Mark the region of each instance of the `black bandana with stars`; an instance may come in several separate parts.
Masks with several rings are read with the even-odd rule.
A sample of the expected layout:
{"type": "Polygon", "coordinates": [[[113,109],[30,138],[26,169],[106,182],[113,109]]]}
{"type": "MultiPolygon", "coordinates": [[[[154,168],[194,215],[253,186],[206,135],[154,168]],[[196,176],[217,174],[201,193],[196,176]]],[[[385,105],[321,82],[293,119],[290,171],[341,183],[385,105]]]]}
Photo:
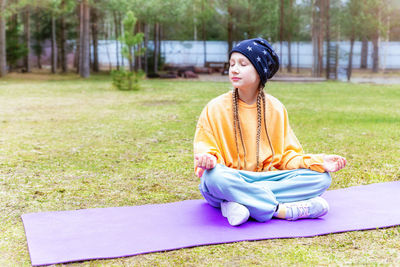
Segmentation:
{"type": "Polygon", "coordinates": [[[279,57],[272,48],[272,46],[265,40],[261,38],[256,38],[254,39],[244,40],[240,42],[231,50],[229,54],[229,59],[233,52],[238,52],[242,54],[248,58],[255,68],[259,74],[262,85],[264,86],[268,79],[272,78],[274,74],[278,71],[279,67],[279,57]]]}

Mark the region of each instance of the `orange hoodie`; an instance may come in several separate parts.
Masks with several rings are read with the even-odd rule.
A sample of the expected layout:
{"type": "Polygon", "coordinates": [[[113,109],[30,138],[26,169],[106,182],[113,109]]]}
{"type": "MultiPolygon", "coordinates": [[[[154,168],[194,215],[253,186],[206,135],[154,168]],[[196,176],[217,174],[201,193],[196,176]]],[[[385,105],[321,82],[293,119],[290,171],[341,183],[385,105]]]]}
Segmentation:
{"type": "MultiPolygon", "coordinates": [[[[194,153],[208,153],[214,155],[217,159],[217,163],[221,163],[229,167],[234,168],[238,167],[237,151],[236,147],[233,122],[232,92],[228,92],[210,101],[203,110],[199,118],[194,139],[194,153]]],[[[324,172],[322,155],[310,154],[304,154],[302,147],[290,127],[287,112],[285,108],[281,102],[272,96],[266,94],[266,119],[268,131],[275,154],[273,161],[269,170],[277,169],[282,170],[286,170],[302,168],[306,168],[320,172],[324,172]]],[[[272,154],[264,128],[262,126],[260,145],[260,166],[256,167],[256,152],[257,112],[256,103],[249,105],[239,99],[238,103],[240,124],[242,129],[242,133],[246,151],[246,170],[253,171],[260,171],[271,163],[272,158],[272,154]]],[[[240,169],[244,169],[244,154],[241,143],[240,138],[238,133],[238,140],[240,160],[240,169]]],[[[201,170],[197,168],[195,163],[195,170],[196,174],[201,170]]]]}

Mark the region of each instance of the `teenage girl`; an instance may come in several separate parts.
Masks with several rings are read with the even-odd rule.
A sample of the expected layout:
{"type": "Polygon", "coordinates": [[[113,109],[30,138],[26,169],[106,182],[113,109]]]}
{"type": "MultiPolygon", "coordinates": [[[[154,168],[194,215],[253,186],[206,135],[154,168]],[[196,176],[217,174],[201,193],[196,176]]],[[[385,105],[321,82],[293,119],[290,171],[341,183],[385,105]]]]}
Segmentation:
{"type": "Polygon", "coordinates": [[[197,176],[201,177],[200,191],[209,204],[221,209],[223,216],[227,217],[229,223],[234,226],[239,225],[247,221],[250,216],[261,223],[275,217],[288,220],[295,220],[303,218],[317,218],[326,214],[329,208],[328,204],[320,195],[330,186],[331,180],[330,172],[335,172],[345,167],[346,159],[338,155],[305,154],[290,126],[286,109],[281,102],[272,96],[264,93],[263,89],[268,79],[272,78],[279,68],[279,58],[267,41],[261,38],[242,41],[233,48],[229,56],[229,77],[234,89],[210,101],[203,110],[199,118],[194,139],[195,169],[197,176]]]}

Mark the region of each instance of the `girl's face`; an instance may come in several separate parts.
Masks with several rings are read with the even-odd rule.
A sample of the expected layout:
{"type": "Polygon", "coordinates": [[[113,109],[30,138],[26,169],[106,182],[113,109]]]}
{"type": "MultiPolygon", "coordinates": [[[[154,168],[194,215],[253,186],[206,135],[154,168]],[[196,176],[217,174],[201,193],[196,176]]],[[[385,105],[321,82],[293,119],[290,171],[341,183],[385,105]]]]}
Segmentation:
{"type": "Polygon", "coordinates": [[[231,54],[230,61],[229,78],[233,86],[243,91],[252,90],[258,90],[260,83],[260,78],[256,70],[250,61],[243,54],[236,52],[231,54]]]}

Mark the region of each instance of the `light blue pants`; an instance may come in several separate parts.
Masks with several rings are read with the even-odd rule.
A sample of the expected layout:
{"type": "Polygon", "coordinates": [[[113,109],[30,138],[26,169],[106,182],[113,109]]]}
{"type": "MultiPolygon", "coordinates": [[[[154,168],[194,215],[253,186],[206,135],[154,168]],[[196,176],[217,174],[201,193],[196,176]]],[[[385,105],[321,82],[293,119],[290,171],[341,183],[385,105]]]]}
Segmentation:
{"type": "Polygon", "coordinates": [[[331,177],[329,173],[321,173],[306,169],[301,169],[280,171],[256,172],[233,169],[217,163],[216,167],[210,170],[206,170],[202,176],[199,188],[202,194],[209,204],[215,207],[219,208],[222,201],[231,201],[239,203],[247,207],[251,217],[258,221],[263,222],[271,219],[279,203],[284,203],[304,200],[319,196],[331,185],[331,177]]]}

